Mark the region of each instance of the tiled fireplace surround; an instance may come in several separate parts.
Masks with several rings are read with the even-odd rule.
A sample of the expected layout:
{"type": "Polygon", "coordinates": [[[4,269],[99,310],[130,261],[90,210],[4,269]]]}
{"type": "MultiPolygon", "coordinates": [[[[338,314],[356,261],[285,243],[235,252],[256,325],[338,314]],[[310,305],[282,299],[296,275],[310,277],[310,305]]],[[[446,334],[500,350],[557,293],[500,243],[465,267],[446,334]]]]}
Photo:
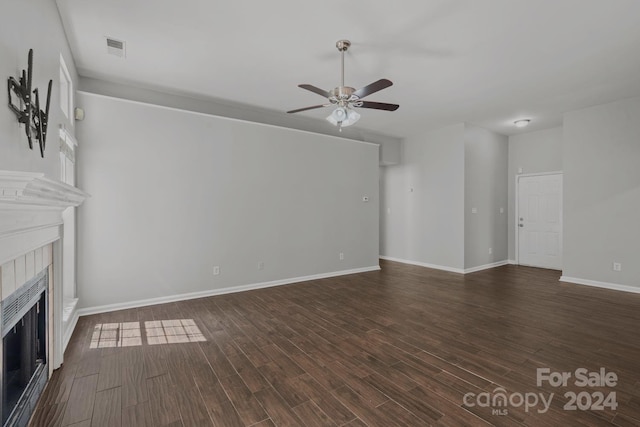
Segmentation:
{"type": "Polygon", "coordinates": [[[24,284],[45,269],[49,269],[48,300],[49,309],[47,340],[47,355],[49,375],[62,364],[64,349],[74,326],[72,320],[65,323],[63,319],[62,260],[62,248],[63,224],[62,213],[66,208],[79,206],[87,196],[84,192],[66,184],[46,178],[42,173],[0,171],[0,300],[4,301],[24,284]]]}

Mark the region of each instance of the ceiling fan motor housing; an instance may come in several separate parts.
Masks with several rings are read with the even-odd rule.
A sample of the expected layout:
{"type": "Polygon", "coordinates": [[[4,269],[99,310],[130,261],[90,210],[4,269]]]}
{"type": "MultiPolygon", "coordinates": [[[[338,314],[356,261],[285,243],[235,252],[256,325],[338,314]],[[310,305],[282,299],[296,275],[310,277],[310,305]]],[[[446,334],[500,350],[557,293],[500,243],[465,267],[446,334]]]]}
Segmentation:
{"type": "Polygon", "coordinates": [[[355,88],[346,86],[338,86],[330,91],[331,95],[337,99],[338,100],[348,100],[353,94],[356,90],[355,88]]]}

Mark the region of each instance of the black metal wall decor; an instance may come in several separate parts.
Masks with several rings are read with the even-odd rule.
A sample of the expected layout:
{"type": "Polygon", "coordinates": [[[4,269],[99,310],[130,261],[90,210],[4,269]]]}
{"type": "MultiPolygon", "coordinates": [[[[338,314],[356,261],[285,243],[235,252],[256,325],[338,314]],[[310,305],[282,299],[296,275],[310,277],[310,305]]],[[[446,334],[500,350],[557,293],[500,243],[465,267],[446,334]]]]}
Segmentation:
{"type": "Polygon", "coordinates": [[[30,49],[28,56],[28,66],[27,70],[23,70],[21,75],[18,80],[12,77],[8,77],[8,105],[17,117],[18,122],[25,125],[25,132],[28,140],[29,148],[33,150],[33,145],[32,138],[35,137],[39,144],[41,156],[44,157],[44,153],[46,142],[50,101],[52,85],[52,80],[49,81],[46,102],[46,106],[44,112],[40,107],[39,88],[32,89],[33,49],[30,49]],[[12,93],[17,97],[17,104],[14,104],[12,93]]]}

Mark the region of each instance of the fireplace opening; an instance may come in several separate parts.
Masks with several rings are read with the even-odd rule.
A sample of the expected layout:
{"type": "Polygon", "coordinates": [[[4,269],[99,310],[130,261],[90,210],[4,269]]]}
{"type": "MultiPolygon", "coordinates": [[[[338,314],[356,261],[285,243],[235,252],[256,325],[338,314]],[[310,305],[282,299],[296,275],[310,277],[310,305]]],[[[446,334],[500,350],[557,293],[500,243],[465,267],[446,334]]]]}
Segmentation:
{"type": "Polygon", "coordinates": [[[42,274],[40,278],[33,283],[29,282],[21,287],[19,291],[2,302],[2,334],[2,367],[1,371],[2,379],[1,400],[2,426],[26,426],[33,411],[47,379],[46,357],[47,303],[46,283],[48,283],[47,274],[42,274]]]}

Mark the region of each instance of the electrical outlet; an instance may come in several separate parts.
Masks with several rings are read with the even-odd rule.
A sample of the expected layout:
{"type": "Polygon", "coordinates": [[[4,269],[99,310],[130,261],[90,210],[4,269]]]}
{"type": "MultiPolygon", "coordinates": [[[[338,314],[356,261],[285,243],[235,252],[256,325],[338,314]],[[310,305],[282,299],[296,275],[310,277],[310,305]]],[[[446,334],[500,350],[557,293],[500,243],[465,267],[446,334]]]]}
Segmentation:
{"type": "Polygon", "coordinates": [[[492,248],[489,248],[488,253],[489,251],[489,255],[490,254],[494,253],[492,252],[492,248]]]}
{"type": "Polygon", "coordinates": [[[219,275],[220,273],[220,267],[218,266],[214,266],[213,269],[213,275],[219,275]]]}
{"type": "Polygon", "coordinates": [[[258,270],[263,270],[264,268],[264,262],[260,261],[258,264],[258,270]]]}
{"type": "Polygon", "coordinates": [[[471,209],[471,213],[473,214],[477,214],[478,210],[476,207],[474,207],[471,209]]]}
{"type": "Polygon", "coordinates": [[[340,260],[344,260],[344,253],[340,252],[339,254],[339,258],[340,260]]]}
{"type": "Polygon", "coordinates": [[[618,262],[614,262],[613,265],[613,270],[618,272],[622,271],[622,264],[618,262]]]}
{"type": "Polygon", "coordinates": [[[504,212],[504,208],[502,207],[501,206],[499,210],[500,214],[503,214],[504,212]]]}

